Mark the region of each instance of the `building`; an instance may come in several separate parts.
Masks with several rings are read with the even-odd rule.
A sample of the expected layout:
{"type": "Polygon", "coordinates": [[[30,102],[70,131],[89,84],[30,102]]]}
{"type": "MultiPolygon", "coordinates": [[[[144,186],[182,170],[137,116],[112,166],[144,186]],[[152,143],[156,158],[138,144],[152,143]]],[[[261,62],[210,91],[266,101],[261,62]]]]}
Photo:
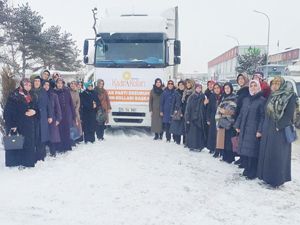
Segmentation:
{"type": "Polygon", "coordinates": [[[300,49],[298,48],[296,49],[286,49],[285,51],[275,54],[269,56],[269,63],[272,64],[286,65],[285,66],[293,65],[300,61],[300,49]]]}
{"type": "Polygon", "coordinates": [[[245,54],[250,47],[260,49],[262,54],[266,53],[267,51],[267,46],[265,45],[240,45],[242,46],[237,46],[225,52],[212,60],[208,62],[208,75],[210,79],[219,80],[228,79],[232,79],[236,77],[236,67],[238,67],[238,55],[242,55],[245,54]]]}

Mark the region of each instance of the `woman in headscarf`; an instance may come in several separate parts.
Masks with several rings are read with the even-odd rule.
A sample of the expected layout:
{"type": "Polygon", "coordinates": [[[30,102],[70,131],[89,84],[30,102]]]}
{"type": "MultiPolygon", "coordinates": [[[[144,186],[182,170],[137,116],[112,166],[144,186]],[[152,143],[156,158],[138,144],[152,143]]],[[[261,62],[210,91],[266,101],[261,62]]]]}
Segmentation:
{"type": "Polygon", "coordinates": [[[263,96],[259,82],[255,80],[251,80],[249,84],[249,89],[250,95],[244,99],[244,102],[234,126],[239,134],[238,150],[240,155],[243,157],[243,161],[245,168],[243,175],[250,179],[255,179],[257,176],[257,169],[259,149],[259,145],[260,139],[262,135],[262,128],[264,117],[265,98],[263,96]]]}
{"type": "MultiPolygon", "coordinates": [[[[194,80],[190,79],[186,79],[185,82],[186,87],[183,93],[182,99],[183,105],[183,111],[186,111],[187,103],[190,96],[194,93],[195,89],[195,84],[194,80]]],[[[184,127],[185,130],[184,131],[183,141],[184,147],[187,147],[186,142],[187,129],[188,128],[184,127]]],[[[185,124],[186,126],[186,123],[185,124]]]]}
{"type": "Polygon", "coordinates": [[[286,182],[291,181],[291,143],[287,142],[286,129],[293,125],[293,117],[297,101],[297,97],[293,90],[292,85],[284,80],[282,77],[275,77],[271,84],[271,94],[266,104],[266,109],[264,122],[262,132],[262,139],[260,145],[258,168],[258,178],[263,180],[268,184],[274,187],[278,187],[286,182]]]}
{"type": "Polygon", "coordinates": [[[184,81],[179,81],[177,90],[175,92],[175,97],[172,103],[171,115],[172,119],[170,127],[170,133],[173,134],[174,141],[178,144],[182,143],[181,142],[181,136],[184,135],[184,117],[185,109],[183,108],[183,104],[182,99],[183,93],[185,89],[185,85],[184,81]]]}
{"type": "Polygon", "coordinates": [[[151,131],[154,132],[155,136],[154,135],[154,140],[162,139],[163,133],[162,122],[162,118],[160,114],[160,107],[161,95],[163,92],[162,80],[160,78],[156,78],[153,87],[150,93],[149,100],[149,111],[151,114],[151,131]]]}
{"type": "Polygon", "coordinates": [[[224,84],[224,93],[222,97],[221,103],[219,105],[217,109],[216,115],[217,133],[223,131],[220,129],[224,129],[225,133],[223,140],[219,140],[219,142],[222,142],[224,146],[223,148],[217,148],[218,153],[219,152],[221,151],[223,157],[222,160],[228,163],[232,163],[234,160],[234,155],[232,147],[232,143],[231,138],[235,136],[235,130],[233,127],[235,120],[236,106],[237,108],[236,100],[236,96],[233,92],[233,87],[231,83],[228,82],[224,84]]]}
{"type": "Polygon", "coordinates": [[[213,87],[213,92],[210,96],[208,105],[207,106],[206,118],[208,126],[208,135],[207,148],[209,149],[209,153],[211,154],[215,153],[216,145],[216,135],[217,131],[215,117],[218,105],[220,104],[222,95],[222,87],[219,83],[215,83],[213,87]]]}
{"type": "Polygon", "coordinates": [[[102,110],[105,115],[105,120],[102,122],[97,122],[96,129],[96,133],[98,140],[104,140],[104,132],[106,125],[109,121],[109,113],[110,113],[112,108],[111,105],[108,93],[104,86],[105,85],[104,80],[100,79],[97,80],[97,85],[95,88],[95,90],[98,96],[102,110]]]}
{"type": "Polygon", "coordinates": [[[188,148],[192,151],[200,151],[205,147],[207,138],[206,135],[206,127],[205,106],[204,102],[206,98],[206,97],[202,92],[202,85],[200,84],[195,84],[195,90],[193,94],[189,97],[185,113],[185,119],[187,131],[186,142],[188,148]]]}
{"type": "Polygon", "coordinates": [[[205,93],[205,94],[208,100],[210,97],[213,93],[213,89],[216,82],[212,80],[209,80],[207,83],[207,88],[204,93],[205,93]]]}
{"type": "Polygon", "coordinates": [[[96,115],[97,111],[100,106],[100,102],[96,92],[94,91],[92,82],[87,82],[83,85],[85,86],[85,91],[80,94],[81,108],[82,114],[81,112],[82,118],[82,123],[84,138],[84,142],[86,143],[90,142],[93,143],[95,142],[96,124],[96,115]]]}
{"type": "Polygon", "coordinates": [[[62,78],[58,78],[56,81],[56,86],[55,93],[57,94],[62,114],[62,119],[58,126],[59,126],[60,135],[61,137],[61,141],[58,145],[58,152],[65,152],[71,150],[72,150],[72,141],[70,137],[70,128],[76,124],[76,114],[74,109],[73,102],[71,97],[70,90],[65,86],[65,82],[62,78]]]}
{"type": "Polygon", "coordinates": [[[165,131],[166,137],[166,141],[169,142],[170,142],[171,138],[170,128],[171,118],[171,111],[172,103],[175,97],[175,89],[174,82],[173,80],[169,80],[167,84],[167,86],[164,90],[161,96],[160,107],[160,115],[162,116],[163,126],[163,130],[165,131]]]}
{"type": "Polygon", "coordinates": [[[79,93],[78,86],[78,82],[76,81],[72,81],[70,84],[70,92],[73,103],[74,108],[76,116],[76,126],[78,130],[81,137],[78,139],[74,141],[77,142],[77,143],[82,141],[82,129],[81,125],[80,110],[81,105],[79,93]]]}
{"type": "Polygon", "coordinates": [[[36,129],[38,108],[36,103],[30,93],[31,89],[31,83],[29,79],[25,78],[20,82],[20,86],[10,94],[4,109],[4,116],[6,132],[7,134],[11,132],[18,132],[19,134],[24,136],[24,142],[23,149],[20,149],[5,151],[5,162],[6,166],[10,167],[15,166],[34,167],[36,162],[36,154],[35,150],[36,142],[36,129]]]}
{"type": "MultiPolygon", "coordinates": [[[[250,96],[249,91],[249,81],[248,77],[246,73],[240,73],[237,77],[236,81],[240,88],[237,92],[237,106],[236,113],[235,117],[237,118],[243,105],[244,100],[245,98],[250,96]]],[[[239,165],[239,168],[245,168],[246,166],[246,161],[244,164],[244,158],[243,156],[239,156],[241,157],[233,164],[239,165]]]]}
{"type": "Polygon", "coordinates": [[[49,98],[46,91],[45,90],[42,86],[42,79],[38,76],[34,78],[33,82],[32,95],[35,100],[36,101],[38,106],[39,122],[37,126],[36,134],[37,136],[37,141],[36,150],[37,160],[44,160],[46,156],[46,144],[50,139],[50,131],[49,126],[53,121],[53,110],[50,105],[49,98]]]}
{"type": "Polygon", "coordinates": [[[52,110],[52,121],[49,125],[50,132],[49,148],[50,146],[50,155],[54,157],[56,156],[56,152],[58,148],[58,145],[61,141],[59,129],[59,125],[62,119],[62,114],[61,109],[57,95],[51,87],[51,82],[48,80],[44,80],[43,83],[43,87],[47,93],[49,99],[50,107],[52,110]]]}

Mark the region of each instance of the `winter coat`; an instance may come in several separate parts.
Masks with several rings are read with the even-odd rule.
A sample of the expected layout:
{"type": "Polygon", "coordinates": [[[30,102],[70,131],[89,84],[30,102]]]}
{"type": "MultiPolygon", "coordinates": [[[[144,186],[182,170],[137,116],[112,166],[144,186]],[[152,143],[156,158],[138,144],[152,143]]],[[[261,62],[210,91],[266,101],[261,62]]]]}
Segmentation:
{"type": "Polygon", "coordinates": [[[283,117],[279,120],[277,124],[274,121],[266,112],[262,130],[262,137],[260,145],[259,155],[258,170],[258,177],[263,180],[267,183],[273,186],[279,186],[286,182],[291,181],[291,144],[287,142],[284,128],[292,124],[293,116],[295,110],[296,104],[296,96],[294,96],[289,99],[288,105],[284,111],[283,117]]]}
{"type": "Polygon", "coordinates": [[[24,142],[23,149],[6,151],[5,154],[6,162],[6,166],[17,166],[22,165],[28,167],[34,167],[36,160],[36,156],[35,147],[37,142],[35,133],[38,122],[38,108],[37,104],[34,99],[29,103],[26,102],[24,96],[19,93],[19,88],[18,88],[10,94],[4,109],[4,116],[6,132],[9,133],[10,129],[16,127],[19,134],[24,136],[24,142]],[[35,110],[37,114],[33,116],[29,117],[25,115],[26,111],[30,109],[35,110]]]}
{"type": "Polygon", "coordinates": [[[205,147],[207,139],[206,134],[206,121],[204,99],[205,101],[205,95],[201,93],[200,94],[196,93],[194,93],[189,97],[185,113],[185,121],[187,128],[186,127],[187,132],[186,141],[188,148],[193,149],[202,149],[205,147]]]}
{"type": "Polygon", "coordinates": [[[243,105],[244,100],[245,98],[250,96],[249,89],[249,87],[247,86],[245,86],[243,87],[237,91],[237,102],[236,117],[237,118],[243,105]]]}
{"type": "Polygon", "coordinates": [[[57,143],[61,142],[60,134],[59,130],[59,126],[56,126],[56,122],[58,122],[60,123],[62,119],[62,114],[61,109],[58,98],[57,94],[50,90],[49,89],[48,94],[50,103],[50,107],[52,108],[53,113],[52,117],[53,121],[50,125],[50,142],[53,143],[57,143]]]}
{"type": "Polygon", "coordinates": [[[236,97],[234,94],[230,94],[232,95],[222,97],[221,103],[218,106],[215,119],[216,119],[216,124],[217,128],[225,128],[224,150],[229,152],[225,154],[228,155],[232,153],[232,145],[231,138],[235,135],[235,131],[233,127],[235,121],[236,105],[237,107],[236,101],[236,97]],[[226,112],[227,113],[223,114],[219,111],[223,108],[226,112]],[[221,126],[224,124],[228,125],[228,127],[221,126]]]}
{"type": "Polygon", "coordinates": [[[162,125],[162,118],[160,115],[160,108],[161,94],[163,93],[157,93],[153,88],[150,93],[149,100],[149,112],[151,112],[151,131],[155,133],[162,133],[163,130],[162,125]]]}
{"type": "Polygon", "coordinates": [[[262,133],[262,128],[264,117],[265,99],[262,92],[260,92],[253,96],[249,96],[244,99],[243,107],[242,107],[239,115],[235,123],[234,127],[240,129],[238,149],[241,156],[253,157],[257,158],[258,156],[260,139],[257,138],[256,135],[257,132],[262,133]]]}
{"type": "Polygon", "coordinates": [[[71,150],[72,142],[70,138],[70,128],[75,125],[76,114],[74,109],[73,102],[71,97],[70,90],[65,87],[61,89],[55,89],[55,93],[57,94],[60,106],[61,107],[62,117],[61,123],[59,125],[59,129],[61,138],[61,142],[59,146],[58,147],[58,151],[63,152],[70,150],[71,150]]]}
{"type": "Polygon", "coordinates": [[[96,92],[94,90],[90,91],[88,90],[86,90],[80,94],[81,109],[81,113],[82,117],[81,116],[82,122],[83,132],[87,134],[88,133],[94,133],[96,130],[96,116],[97,110],[100,106],[100,102],[96,92]],[[93,102],[95,102],[97,107],[95,108],[93,108],[93,102]]]}
{"type": "MultiPolygon", "coordinates": [[[[208,149],[214,151],[216,147],[216,140],[217,134],[216,121],[215,119],[217,108],[219,104],[221,99],[218,99],[218,98],[214,93],[210,95],[209,102],[207,106],[206,117],[207,122],[209,122],[207,146],[208,149]]],[[[221,97],[222,96],[218,97],[221,98],[221,97]]]]}
{"type": "Polygon", "coordinates": [[[97,91],[98,96],[101,106],[104,111],[106,115],[107,120],[106,123],[110,122],[109,121],[109,115],[108,111],[112,109],[109,97],[107,90],[104,89],[100,90],[96,88],[95,89],[96,93],[97,91]]]}
{"type": "Polygon", "coordinates": [[[160,107],[160,109],[163,114],[163,123],[171,123],[171,111],[172,103],[175,97],[175,89],[169,90],[171,89],[166,88],[163,92],[161,96],[160,107]]]}
{"type": "Polygon", "coordinates": [[[176,90],[174,99],[173,99],[171,111],[171,115],[174,115],[175,112],[179,112],[183,115],[182,116],[180,120],[174,120],[173,117],[171,123],[170,128],[170,133],[174,134],[175,135],[184,135],[184,107],[182,100],[183,92],[184,91],[176,90]]]}
{"type": "Polygon", "coordinates": [[[80,92],[76,91],[70,90],[71,97],[73,102],[74,110],[75,110],[76,120],[78,123],[77,127],[78,127],[80,134],[82,134],[82,130],[80,114],[80,109],[81,105],[79,93],[80,92]]]}
{"type": "Polygon", "coordinates": [[[52,118],[53,116],[53,110],[50,106],[50,103],[48,95],[45,89],[41,88],[40,89],[32,91],[32,95],[36,102],[37,102],[39,113],[39,122],[37,131],[37,135],[42,144],[50,140],[50,129],[48,121],[48,118],[52,118]]]}

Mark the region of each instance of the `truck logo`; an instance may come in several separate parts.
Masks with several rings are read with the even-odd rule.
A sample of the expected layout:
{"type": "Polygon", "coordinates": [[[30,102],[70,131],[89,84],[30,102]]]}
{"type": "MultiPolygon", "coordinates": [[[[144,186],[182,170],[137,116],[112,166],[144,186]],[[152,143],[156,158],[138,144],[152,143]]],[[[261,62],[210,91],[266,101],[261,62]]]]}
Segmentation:
{"type": "Polygon", "coordinates": [[[132,77],[130,72],[129,71],[125,71],[123,74],[123,79],[127,81],[131,79],[132,77]]]}

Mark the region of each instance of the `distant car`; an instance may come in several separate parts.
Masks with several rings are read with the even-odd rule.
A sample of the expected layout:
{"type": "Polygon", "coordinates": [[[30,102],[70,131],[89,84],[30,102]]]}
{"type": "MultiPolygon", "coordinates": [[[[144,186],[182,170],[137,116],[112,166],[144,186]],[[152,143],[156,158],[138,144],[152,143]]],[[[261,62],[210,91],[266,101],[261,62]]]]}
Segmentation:
{"type": "MultiPolygon", "coordinates": [[[[293,86],[294,91],[297,95],[300,103],[300,76],[283,76],[284,79],[293,86]]],[[[296,127],[296,128],[300,129],[300,110],[299,105],[295,112],[294,122],[296,127]]],[[[274,78],[275,77],[273,77],[269,77],[268,80],[269,85],[270,83],[274,78]]]]}

